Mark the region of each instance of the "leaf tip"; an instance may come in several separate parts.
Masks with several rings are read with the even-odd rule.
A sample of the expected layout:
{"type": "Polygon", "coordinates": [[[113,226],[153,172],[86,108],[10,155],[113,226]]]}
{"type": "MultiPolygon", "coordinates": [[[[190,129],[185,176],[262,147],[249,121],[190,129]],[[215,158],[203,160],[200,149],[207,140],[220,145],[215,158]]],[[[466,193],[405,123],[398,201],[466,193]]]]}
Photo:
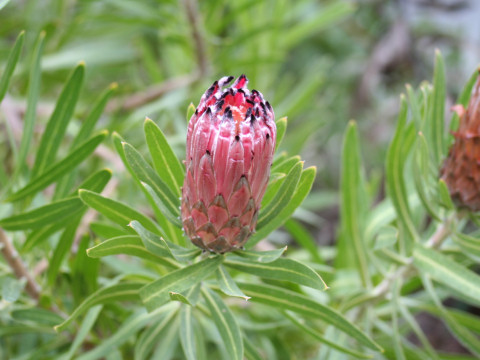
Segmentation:
{"type": "Polygon", "coordinates": [[[119,86],[117,82],[114,82],[110,84],[109,87],[110,90],[117,90],[119,86]]]}

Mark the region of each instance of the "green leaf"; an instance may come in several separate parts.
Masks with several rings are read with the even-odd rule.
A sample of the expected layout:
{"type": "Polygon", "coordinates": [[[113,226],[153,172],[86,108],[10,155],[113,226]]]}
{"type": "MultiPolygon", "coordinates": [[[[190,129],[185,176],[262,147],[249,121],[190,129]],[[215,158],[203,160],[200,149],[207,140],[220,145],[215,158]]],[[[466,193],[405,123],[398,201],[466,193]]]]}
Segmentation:
{"type": "Polygon", "coordinates": [[[240,290],[235,282],[225,268],[221,264],[216,272],[217,282],[221,291],[225,294],[231,296],[236,297],[240,297],[246,300],[250,299],[240,290]]]}
{"type": "Polygon", "coordinates": [[[194,334],[194,330],[192,310],[192,306],[183,306],[180,311],[180,340],[184,355],[187,360],[197,360],[197,356],[196,341],[194,334]]]}
{"type": "Polygon", "coordinates": [[[290,233],[296,242],[305,250],[309,253],[314,261],[318,263],[324,263],[324,262],[320,255],[318,247],[315,240],[308,230],[299,222],[291,218],[285,222],[284,226],[286,230],[290,233]]]}
{"type": "MultiPolygon", "coordinates": [[[[51,258],[49,260],[49,266],[47,272],[47,281],[49,286],[52,287],[55,283],[56,277],[64,259],[70,251],[73,244],[78,226],[80,222],[80,216],[76,220],[66,227],[59,239],[56,247],[51,258]]],[[[32,243],[30,246],[37,245],[32,243]]]]}
{"type": "Polygon", "coordinates": [[[364,223],[363,219],[364,211],[364,200],[362,195],[363,187],[361,168],[360,151],[359,147],[356,123],[352,121],[348,125],[343,142],[342,161],[341,184],[341,203],[342,235],[343,247],[352,249],[362,283],[364,287],[371,285],[368,269],[365,245],[365,241],[363,237],[364,231],[364,223]]]}
{"type": "Polygon", "coordinates": [[[286,258],[280,258],[272,262],[266,263],[261,263],[243,258],[230,256],[224,262],[226,266],[230,267],[243,272],[259,276],[259,277],[284,281],[289,281],[293,283],[314,288],[321,290],[326,290],[328,287],[320,276],[312,269],[306,265],[295,260],[286,258]]]}
{"type": "Polygon", "coordinates": [[[432,217],[438,221],[441,221],[436,209],[437,207],[429,198],[427,190],[430,187],[425,184],[430,184],[429,179],[430,158],[428,145],[423,133],[419,132],[417,137],[415,149],[415,157],[413,161],[413,174],[415,186],[420,199],[424,207],[432,217]]]}
{"type": "Polygon", "coordinates": [[[182,224],[179,218],[179,216],[176,216],[165,207],[164,202],[158,195],[158,193],[148,184],[144,182],[141,182],[141,184],[145,189],[152,199],[154,203],[162,213],[165,217],[167,219],[173,224],[179,228],[181,228],[182,224]]]}
{"type": "Polygon", "coordinates": [[[170,257],[183,262],[188,261],[193,259],[199,255],[201,251],[200,249],[189,249],[176,245],[149,231],[145,228],[137,221],[133,221],[128,225],[133,228],[141,238],[146,249],[156,255],[163,257],[170,257]]]}
{"type": "Polygon", "coordinates": [[[446,151],[445,143],[444,122],[445,122],[444,113],[446,93],[445,77],[445,73],[442,55],[441,55],[440,51],[436,50],[435,57],[435,62],[433,86],[432,103],[430,104],[428,118],[432,133],[432,137],[433,153],[436,165],[440,164],[446,151]]]}
{"type": "Polygon", "coordinates": [[[16,171],[14,178],[16,177],[23,167],[33,135],[37,109],[37,104],[40,91],[41,77],[41,62],[44,45],[44,41],[46,33],[42,31],[39,36],[34,50],[33,59],[30,70],[28,88],[26,113],[25,111],[23,130],[16,171]]]}
{"type": "Polygon", "coordinates": [[[104,139],[107,135],[107,131],[104,131],[85,142],[73,151],[62,160],[50,166],[40,175],[34,178],[23,188],[9,197],[6,201],[17,201],[35,193],[43,189],[73,169],[89,156],[104,139]]]}
{"type": "Polygon", "coordinates": [[[311,327],[307,325],[303,319],[299,319],[294,315],[287,311],[283,313],[290,321],[302,331],[310,336],[316,340],[324,344],[345,354],[351,355],[357,358],[366,359],[372,358],[372,356],[358,352],[336,344],[335,342],[329,340],[319,332],[311,327]]]}
{"type": "Polygon", "coordinates": [[[57,101],[56,106],[48,122],[42,137],[32,171],[32,177],[34,178],[38,175],[43,174],[55,160],[56,155],[64,136],[68,124],[73,114],[81,90],[85,69],[85,65],[82,61],[75,69],[71,75],[57,101]]]}
{"type": "Polygon", "coordinates": [[[441,318],[445,321],[448,327],[451,332],[457,339],[463,345],[474,354],[477,356],[480,356],[480,342],[478,341],[478,337],[471,332],[465,327],[457,322],[450,314],[445,308],[439,298],[431,281],[430,280],[430,276],[423,274],[422,279],[425,288],[439,310],[441,314],[441,318]]]}
{"type": "Polygon", "coordinates": [[[80,199],[88,206],[96,210],[114,222],[128,229],[128,224],[133,220],[137,220],[150,231],[158,233],[159,231],[156,225],[151,219],[129,206],[122,203],[102,196],[94,192],[82,189],[79,192],[80,199]]]}
{"type": "MultiPolygon", "coordinates": [[[[431,278],[465,296],[471,299],[480,299],[480,276],[435,250],[425,248],[425,247],[419,244],[415,246],[414,257],[414,265],[422,271],[422,273],[428,274],[431,278]]],[[[454,292],[452,295],[455,296],[454,292]]]]}
{"type": "Polygon", "coordinates": [[[149,355],[156,344],[157,344],[163,340],[167,331],[169,332],[172,331],[172,324],[176,319],[178,311],[176,308],[175,311],[170,311],[172,312],[166,314],[159,319],[154,322],[150,327],[143,332],[136,342],[134,352],[134,359],[137,360],[150,359],[149,355]]]}
{"type": "Polygon", "coordinates": [[[263,284],[238,283],[239,287],[250,297],[252,302],[258,302],[269,306],[278,308],[283,311],[289,310],[302,315],[308,318],[313,318],[320,319],[334,326],[340,330],[358,341],[363,345],[375,351],[381,351],[382,349],[355,325],[351,323],[340,314],[334,310],[307,297],[291,291],[271,285],[263,284]]]}
{"type": "Polygon", "coordinates": [[[194,114],[196,109],[193,103],[190,103],[187,109],[186,115],[186,119],[188,123],[189,122],[191,118],[194,114]]]}
{"type": "Polygon", "coordinates": [[[287,245],[285,247],[273,250],[265,251],[240,250],[233,252],[236,255],[253,260],[254,261],[264,263],[268,263],[277,260],[281,256],[282,256],[287,249],[287,245]]]}
{"type": "MultiPolygon", "coordinates": [[[[460,104],[466,108],[468,104],[473,88],[478,78],[479,74],[478,68],[472,74],[459,95],[457,99],[456,104],[460,104]]],[[[457,132],[460,119],[457,113],[454,110],[450,123],[450,133],[457,132]]],[[[449,134],[449,144],[453,143],[454,139],[453,134],[449,134]]]]}
{"type": "Polygon", "coordinates": [[[68,325],[80,315],[90,308],[96,305],[101,304],[124,301],[139,301],[138,291],[144,285],[140,283],[123,283],[109,286],[99,289],[86,298],[64,322],[54,327],[57,332],[63,331],[68,325]]]}
{"type": "Polygon", "coordinates": [[[303,166],[303,162],[298,162],[289,172],[277,194],[268,205],[261,209],[258,221],[257,228],[260,229],[278,215],[287,205],[293,196],[301,175],[303,166]]]}
{"type": "Polygon", "coordinates": [[[151,311],[165,304],[169,299],[169,291],[178,292],[180,293],[190,288],[207,277],[216,270],[223,260],[223,257],[218,255],[199,262],[171,272],[159,279],[143,287],[140,291],[140,295],[144,304],[149,311],[151,311]]]}
{"type": "MultiPolygon", "coordinates": [[[[75,231],[81,216],[87,209],[86,205],[82,204],[82,210],[78,213],[66,219],[62,222],[56,222],[46,227],[42,228],[30,233],[25,242],[22,248],[22,252],[26,253],[56,232],[61,229],[68,226],[69,227],[74,226],[74,231],[75,231]],[[78,217],[78,221],[74,220],[78,217]]],[[[93,174],[80,184],[80,187],[97,192],[101,192],[110,179],[111,177],[111,171],[107,169],[103,169],[93,174]]],[[[62,250],[58,249],[58,245],[54,252],[65,251],[66,248],[62,250]]],[[[77,190],[70,195],[73,196],[79,195],[77,190]]],[[[63,248],[63,245],[59,246],[63,248]]],[[[61,254],[57,254],[58,257],[61,254]]],[[[52,266],[52,262],[50,266],[52,266]]],[[[54,257],[55,259],[55,252],[54,257]]]]}
{"type": "MultiPolygon", "coordinates": [[[[114,83],[101,95],[99,99],[94,105],[92,110],[86,118],[77,134],[73,140],[70,149],[74,149],[81,143],[90,137],[92,132],[104,109],[110,97],[118,85],[114,83]]],[[[55,188],[55,198],[63,198],[68,192],[74,182],[77,175],[76,171],[73,171],[59,181],[55,188]]]]}
{"type": "Polygon", "coordinates": [[[133,235],[124,235],[122,236],[116,237],[107,240],[87,250],[87,254],[89,257],[96,258],[113,255],[123,254],[137,257],[172,268],[177,268],[179,265],[169,259],[158,256],[148,251],[145,248],[143,243],[139,236],[133,235]]]}
{"type": "Polygon", "coordinates": [[[392,226],[383,226],[383,227],[379,229],[374,247],[374,250],[382,249],[393,245],[396,243],[398,236],[398,229],[392,226]]]}
{"type": "Polygon", "coordinates": [[[12,50],[11,51],[8,58],[7,63],[0,79],[0,103],[1,103],[8,89],[9,83],[14,71],[20,55],[23,46],[25,31],[21,31],[16,40],[12,50]]]}
{"type": "Polygon", "coordinates": [[[170,293],[169,291],[170,300],[173,301],[177,301],[187,305],[193,306],[192,305],[188,298],[185,296],[179,293],[171,291],[170,293]]]}
{"type": "Polygon", "coordinates": [[[449,192],[448,187],[443,179],[439,179],[438,183],[440,202],[446,209],[451,210],[455,209],[455,205],[452,200],[449,192]]]}
{"type": "Polygon", "coordinates": [[[91,223],[90,224],[90,229],[98,236],[102,238],[107,239],[120,236],[127,235],[126,231],[115,226],[100,222],[93,222],[91,223]]]}
{"type": "Polygon", "coordinates": [[[282,142],[283,139],[286,131],[287,125],[287,117],[281,117],[276,123],[277,130],[276,143],[276,149],[279,147],[282,142]]]}
{"type": "Polygon", "coordinates": [[[408,111],[408,107],[404,96],[402,94],[401,99],[401,107],[399,113],[396,131],[393,139],[387,151],[386,166],[386,180],[388,192],[391,198],[400,223],[404,226],[407,232],[405,247],[407,254],[411,251],[413,241],[418,241],[419,237],[412,218],[408,201],[408,197],[404,177],[404,170],[406,159],[415,139],[415,130],[412,122],[408,127],[406,123],[408,111]]]}
{"type": "Polygon", "coordinates": [[[243,340],[245,355],[246,359],[251,360],[263,360],[263,358],[255,347],[246,336],[243,336],[243,340]]]}
{"type": "Polygon", "coordinates": [[[315,179],[316,169],[315,167],[310,167],[303,171],[294,194],[289,202],[274,219],[265,224],[264,228],[257,228],[256,232],[249,240],[246,246],[250,249],[252,247],[274,230],[281,226],[294,212],[303,201],[309,193],[315,179]]]}
{"type": "Polygon", "coordinates": [[[239,327],[232,312],[225,304],[220,297],[210,289],[203,289],[202,292],[203,296],[210,311],[212,317],[219,332],[230,359],[235,360],[243,360],[243,353],[244,353],[242,337],[239,327]]]}
{"type": "Polygon", "coordinates": [[[20,309],[12,311],[11,314],[12,318],[17,321],[23,321],[36,323],[36,324],[52,326],[58,323],[63,320],[60,316],[49,310],[44,309],[40,308],[31,308],[27,309],[20,309]]]}
{"type": "Polygon", "coordinates": [[[462,249],[465,254],[471,254],[480,257],[480,239],[476,238],[472,236],[460,233],[455,233],[452,237],[453,241],[462,249]]]}
{"type": "Polygon", "coordinates": [[[63,360],[69,360],[74,356],[77,349],[81,346],[97,319],[99,314],[103,308],[102,304],[93,307],[89,310],[85,316],[79,329],[75,334],[75,338],[69,350],[65,356],[65,358],[60,358],[63,360]]]}
{"type": "Polygon", "coordinates": [[[40,228],[62,220],[73,215],[77,214],[82,210],[83,204],[81,200],[77,197],[73,197],[48,204],[24,213],[6,218],[0,220],[0,226],[7,230],[13,231],[17,230],[34,229],[40,228]]]}
{"type": "Polygon", "coordinates": [[[173,303],[156,310],[158,311],[150,313],[146,313],[142,310],[134,312],[131,316],[127,318],[113,335],[107,339],[103,339],[101,343],[88,352],[84,353],[76,358],[76,360],[94,360],[107,357],[113,350],[118,348],[127,341],[132,338],[132,334],[136,333],[150,323],[156,324],[167,314],[175,313],[179,305],[173,303]]]}
{"type": "Polygon", "coordinates": [[[140,154],[140,153],[127,143],[122,143],[126,159],[132,170],[141,182],[148,184],[155,192],[161,200],[160,205],[162,210],[169,220],[173,219],[174,224],[180,224],[179,218],[179,210],[180,202],[178,196],[175,195],[165,183],[150,166],[140,154]]]}
{"type": "Polygon", "coordinates": [[[121,136],[114,132],[112,135],[113,142],[116,149],[126,167],[134,179],[138,184],[145,195],[155,214],[157,221],[161,228],[164,232],[165,237],[180,245],[185,245],[185,239],[180,228],[172,224],[166,217],[164,213],[158,206],[138,177],[138,176],[133,170],[126,158],[123,144],[125,143],[121,136]]]}
{"type": "Polygon", "coordinates": [[[144,128],[146,140],[153,161],[154,167],[160,177],[167,185],[177,197],[181,195],[180,188],[183,185],[184,171],[183,167],[170,146],[165,136],[161,130],[151,119],[147,118],[144,124],[144,128]]]}

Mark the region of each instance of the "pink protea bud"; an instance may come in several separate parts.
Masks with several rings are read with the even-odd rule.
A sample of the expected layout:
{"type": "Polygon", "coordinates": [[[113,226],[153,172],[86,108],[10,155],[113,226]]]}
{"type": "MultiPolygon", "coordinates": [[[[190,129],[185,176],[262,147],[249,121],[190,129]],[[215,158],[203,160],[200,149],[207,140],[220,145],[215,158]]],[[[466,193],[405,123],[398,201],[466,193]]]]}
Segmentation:
{"type": "Polygon", "coordinates": [[[241,248],[255,229],[259,208],[268,183],[276,139],[276,128],[273,110],[269,103],[264,101],[262,94],[255,90],[249,91],[246,86],[249,80],[243,74],[229,87],[225,87],[234,77],[224,77],[217,81],[206,91],[189,123],[187,134],[186,157],[186,175],[182,192],[182,221],[186,233],[194,244],[206,250],[221,253],[241,248]]]}

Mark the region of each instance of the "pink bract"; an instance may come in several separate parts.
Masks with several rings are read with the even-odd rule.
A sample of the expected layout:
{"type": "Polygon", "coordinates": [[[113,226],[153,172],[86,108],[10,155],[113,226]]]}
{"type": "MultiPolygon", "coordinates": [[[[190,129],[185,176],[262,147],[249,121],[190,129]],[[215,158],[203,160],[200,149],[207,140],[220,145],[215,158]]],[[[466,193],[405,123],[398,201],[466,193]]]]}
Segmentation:
{"type": "Polygon", "coordinates": [[[264,101],[262,94],[255,90],[249,91],[247,87],[248,80],[243,74],[230,87],[225,86],[232,81],[234,77],[224,77],[214,83],[203,95],[194,115],[190,119],[187,133],[186,162],[186,175],[182,192],[182,219],[184,228],[193,243],[203,249],[219,253],[235,250],[243,246],[255,229],[260,205],[268,183],[275,146],[276,128],[273,110],[269,103],[264,101]]]}

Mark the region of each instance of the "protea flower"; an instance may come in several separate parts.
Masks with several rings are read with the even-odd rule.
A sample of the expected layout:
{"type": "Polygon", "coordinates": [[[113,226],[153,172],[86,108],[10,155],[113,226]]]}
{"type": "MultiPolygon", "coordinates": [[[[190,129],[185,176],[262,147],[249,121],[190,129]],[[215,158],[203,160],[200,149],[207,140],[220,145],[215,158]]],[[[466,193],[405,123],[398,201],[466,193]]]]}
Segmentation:
{"type": "Polygon", "coordinates": [[[264,101],[262,94],[255,90],[250,91],[246,88],[248,80],[243,74],[229,87],[224,87],[232,81],[234,77],[224,77],[217,81],[206,91],[189,123],[187,134],[186,157],[186,175],[182,192],[182,221],[186,233],[194,244],[206,250],[221,253],[241,248],[255,229],[259,208],[268,183],[276,139],[276,129],[273,110],[269,103],[264,101]]]}
{"type": "Polygon", "coordinates": [[[460,121],[458,131],[454,133],[455,141],[450,150],[448,158],[445,161],[441,170],[441,175],[448,187],[452,198],[459,206],[468,208],[473,211],[480,211],[480,75],[474,86],[467,109],[464,109],[462,105],[457,105],[453,108],[460,117],[460,121]]]}

